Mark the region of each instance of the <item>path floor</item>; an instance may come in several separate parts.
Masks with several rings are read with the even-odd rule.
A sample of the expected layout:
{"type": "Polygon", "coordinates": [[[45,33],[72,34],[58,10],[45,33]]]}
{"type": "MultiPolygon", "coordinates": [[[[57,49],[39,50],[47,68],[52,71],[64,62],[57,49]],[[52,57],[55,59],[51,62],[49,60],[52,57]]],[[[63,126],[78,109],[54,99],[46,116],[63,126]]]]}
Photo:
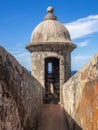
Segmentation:
{"type": "Polygon", "coordinates": [[[41,110],[41,114],[39,123],[38,130],[68,130],[67,126],[67,122],[66,124],[64,117],[63,109],[60,105],[56,104],[47,104],[43,105],[43,106],[41,110]]]}

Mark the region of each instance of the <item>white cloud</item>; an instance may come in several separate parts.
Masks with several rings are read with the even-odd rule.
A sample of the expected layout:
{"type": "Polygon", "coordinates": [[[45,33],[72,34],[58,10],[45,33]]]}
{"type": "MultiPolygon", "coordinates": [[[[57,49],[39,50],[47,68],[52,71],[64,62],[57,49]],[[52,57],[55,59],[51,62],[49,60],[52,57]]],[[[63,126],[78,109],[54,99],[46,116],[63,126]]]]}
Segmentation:
{"type": "Polygon", "coordinates": [[[7,50],[17,59],[17,62],[18,60],[20,64],[30,71],[31,71],[31,60],[30,53],[25,50],[26,49],[21,48],[17,48],[15,51],[11,48],[7,50]]]}
{"type": "MultiPolygon", "coordinates": [[[[77,20],[73,22],[68,23],[65,25],[68,29],[71,35],[71,38],[74,39],[81,38],[87,35],[92,34],[96,32],[98,32],[98,15],[90,15],[90,16],[80,19],[77,20]]],[[[26,51],[26,50],[22,48],[20,43],[17,43],[17,46],[14,51],[14,48],[13,50],[9,50],[9,52],[11,52],[16,58],[19,62],[29,70],[31,70],[31,60],[30,53],[26,51]],[[19,49],[16,49],[17,48],[19,49]]],[[[72,59],[72,65],[75,71],[75,69],[77,70],[81,68],[91,57],[90,55],[75,55],[77,56],[73,56],[72,59]]],[[[78,42],[78,47],[83,47],[88,46],[88,42],[87,40],[79,43],[78,42]]]]}
{"type": "Polygon", "coordinates": [[[1,19],[0,18],[0,22],[6,22],[14,20],[28,16],[29,15],[25,14],[23,15],[13,16],[5,17],[1,19]]]}
{"type": "Polygon", "coordinates": [[[77,55],[73,57],[73,60],[83,60],[81,61],[86,60],[87,60],[91,58],[91,56],[89,55],[77,55]]]}
{"type": "Polygon", "coordinates": [[[14,53],[15,57],[18,58],[24,58],[29,56],[29,53],[21,52],[19,53],[14,53]]]}
{"type": "Polygon", "coordinates": [[[78,43],[78,47],[84,47],[88,46],[88,41],[85,41],[78,43]]]}
{"type": "Polygon", "coordinates": [[[75,55],[77,56],[73,56],[72,59],[72,70],[79,70],[82,66],[83,68],[84,64],[86,64],[92,56],[90,55],[75,55]]]}
{"type": "Polygon", "coordinates": [[[71,38],[74,39],[81,38],[87,35],[92,34],[96,32],[98,32],[98,15],[90,15],[90,16],[79,19],[73,22],[68,23],[65,25],[66,27],[69,31],[71,35],[71,38]]]}

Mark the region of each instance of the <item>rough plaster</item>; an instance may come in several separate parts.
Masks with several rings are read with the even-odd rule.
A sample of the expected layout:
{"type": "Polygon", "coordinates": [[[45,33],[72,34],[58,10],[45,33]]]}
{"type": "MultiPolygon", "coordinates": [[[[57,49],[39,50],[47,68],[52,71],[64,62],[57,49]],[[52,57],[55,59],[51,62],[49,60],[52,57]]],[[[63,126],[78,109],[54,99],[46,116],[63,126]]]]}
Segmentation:
{"type": "Polygon", "coordinates": [[[12,55],[7,52],[4,48],[0,47],[0,130],[35,130],[38,120],[38,116],[40,112],[40,108],[42,104],[43,100],[43,89],[40,83],[36,80],[34,78],[25,68],[20,65],[12,55]]]}
{"type": "Polygon", "coordinates": [[[62,86],[62,92],[63,102],[63,106],[65,110],[65,111],[72,117],[68,119],[70,127],[73,127],[75,121],[83,130],[94,130],[98,129],[98,107],[97,101],[98,103],[98,52],[91,60],[72,77],[62,86]],[[72,121],[71,123],[71,120],[74,120],[74,122],[72,121]]]}

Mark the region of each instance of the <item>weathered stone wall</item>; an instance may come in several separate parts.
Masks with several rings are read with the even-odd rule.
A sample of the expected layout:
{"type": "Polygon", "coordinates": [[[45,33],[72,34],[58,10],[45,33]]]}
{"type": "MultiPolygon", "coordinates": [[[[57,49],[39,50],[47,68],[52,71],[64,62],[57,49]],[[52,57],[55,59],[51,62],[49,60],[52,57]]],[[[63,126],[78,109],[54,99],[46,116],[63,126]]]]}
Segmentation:
{"type": "Polygon", "coordinates": [[[13,56],[8,53],[5,49],[0,46],[0,130],[35,130],[36,128],[36,124],[38,120],[38,115],[40,111],[40,107],[42,104],[43,96],[42,91],[43,93],[43,89],[39,82],[35,80],[33,76],[31,76],[31,74],[17,62],[13,56]]]}
{"type": "MultiPolygon", "coordinates": [[[[60,71],[59,69],[60,75],[60,93],[61,91],[61,87],[64,83],[67,79],[68,80],[71,74],[70,73],[71,69],[71,65],[70,52],[63,53],[61,52],[57,52],[53,51],[55,52],[49,51],[51,52],[47,51],[41,51],[39,52],[33,52],[31,56],[32,56],[32,75],[40,82],[44,89],[45,87],[45,59],[51,57],[51,58],[55,58],[59,59],[60,65],[60,71]]],[[[52,50],[53,48],[49,46],[52,50]]],[[[61,98],[61,93],[60,96],[61,98]]],[[[60,101],[61,103],[61,100],[60,101]]]]}
{"type": "Polygon", "coordinates": [[[91,130],[97,130],[98,128],[98,52],[83,68],[72,77],[64,84],[62,88],[63,102],[63,106],[66,114],[68,118],[68,122],[70,129],[71,130],[91,130]]]}
{"type": "Polygon", "coordinates": [[[33,52],[32,55],[32,74],[37,80],[38,78],[38,80],[43,86],[44,88],[45,86],[45,59],[49,57],[53,57],[59,59],[60,59],[60,85],[62,85],[64,83],[65,79],[65,72],[66,74],[67,75],[68,75],[67,77],[66,75],[67,79],[68,79],[69,74],[70,75],[67,71],[68,70],[69,72],[70,70],[70,68],[66,68],[68,69],[66,71],[66,69],[65,65],[68,66],[69,67],[70,65],[69,61],[70,62],[69,58],[70,60],[69,55],[69,53],[65,55],[67,55],[66,57],[68,58],[63,57],[65,56],[56,52],[51,52],[45,51],[47,52],[40,51],[42,52],[33,52]],[[67,65],[64,63],[67,62],[68,62],[67,65]],[[67,61],[64,60],[66,59],[67,61]]]}

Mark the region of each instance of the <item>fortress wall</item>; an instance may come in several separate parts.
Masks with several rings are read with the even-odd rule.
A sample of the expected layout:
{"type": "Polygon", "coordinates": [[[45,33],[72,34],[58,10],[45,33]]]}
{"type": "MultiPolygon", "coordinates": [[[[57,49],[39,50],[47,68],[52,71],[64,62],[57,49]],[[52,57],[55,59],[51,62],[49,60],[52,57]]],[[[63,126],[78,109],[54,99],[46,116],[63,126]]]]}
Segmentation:
{"type": "Polygon", "coordinates": [[[36,124],[38,120],[38,115],[40,111],[40,108],[42,104],[43,99],[43,91],[42,87],[38,81],[33,78],[29,72],[16,61],[16,59],[3,48],[0,45],[0,130],[35,130],[36,128],[36,124]]]}
{"type": "Polygon", "coordinates": [[[68,119],[68,123],[70,128],[70,130],[74,129],[75,130],[97,130],[98,128],[98,52],[87,64],[64,84],[62,88],[63,102],[63,106],[68,119]]]}

